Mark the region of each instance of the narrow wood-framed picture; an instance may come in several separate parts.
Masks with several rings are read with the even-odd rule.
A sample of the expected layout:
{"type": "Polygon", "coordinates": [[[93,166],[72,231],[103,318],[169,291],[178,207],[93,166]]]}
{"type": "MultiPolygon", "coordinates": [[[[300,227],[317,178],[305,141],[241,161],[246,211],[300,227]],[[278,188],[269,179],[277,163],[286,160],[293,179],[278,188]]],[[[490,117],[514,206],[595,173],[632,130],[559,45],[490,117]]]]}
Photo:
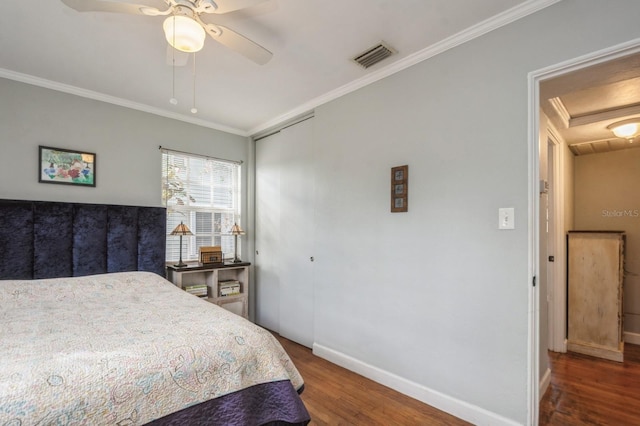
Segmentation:
{"type": "Polygon", "coordinates": [[[39,146],[39,183],[45,183],[66,184],[70,185],[96,187],[96,154],[87,152],[58,148],[39,146]]]}
{"type": "Polygon", "coordinates": [[[391,168],[391,212],[408,212],[408,165],[404,165],[391,168]]]}

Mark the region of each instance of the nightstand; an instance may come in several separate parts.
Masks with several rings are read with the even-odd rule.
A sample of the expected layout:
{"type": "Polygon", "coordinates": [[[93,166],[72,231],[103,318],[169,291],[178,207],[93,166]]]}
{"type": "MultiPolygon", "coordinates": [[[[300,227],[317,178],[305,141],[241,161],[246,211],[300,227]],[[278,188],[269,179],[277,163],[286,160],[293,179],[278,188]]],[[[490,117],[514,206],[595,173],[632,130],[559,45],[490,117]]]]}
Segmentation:
{"type": "Polygon", "coordinates": [[[249,318],[248,308],[249,304],[249,261],[240,263],[229,263],[217,265],[189,265],[185,267],[167,266],[167,279],[182,289],[190,285],[207,284],[207,295],[206,300],[247,319],[249,318]]]}

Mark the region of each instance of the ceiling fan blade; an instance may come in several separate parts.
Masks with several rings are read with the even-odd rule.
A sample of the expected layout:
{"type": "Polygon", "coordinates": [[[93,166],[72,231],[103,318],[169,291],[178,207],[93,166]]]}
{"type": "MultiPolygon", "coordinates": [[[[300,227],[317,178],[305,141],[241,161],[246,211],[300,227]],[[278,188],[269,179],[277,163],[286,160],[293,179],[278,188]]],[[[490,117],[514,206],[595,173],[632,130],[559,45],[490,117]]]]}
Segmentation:
{"type": "Polygon", "coordinates": [[[163,13],[156,9],[143,5],[127,3],[119,3],[110,1],[96,0],[61,0],[64,4],[73,9],[80,12],[107,12],[131,14],[146,15],[152,15],[156,12],[163,13]]]}
{"type": "Polygon", "coordinates": [[[251,7],[260,3],[264,2],[266,0],[213,0],[218,7],[212,12],[218,14],[222,14],[245,8],[251,7]]]}
{"type": "Polygon", "coordinates": [[[263,47],[234,31],[226,27],[220,25],[208,24],[202,23],[207,33],[213,38],[220,43],[241,54],[251,60],[260,65],[264,65],[272,58],[273,54],[263,47]]]}

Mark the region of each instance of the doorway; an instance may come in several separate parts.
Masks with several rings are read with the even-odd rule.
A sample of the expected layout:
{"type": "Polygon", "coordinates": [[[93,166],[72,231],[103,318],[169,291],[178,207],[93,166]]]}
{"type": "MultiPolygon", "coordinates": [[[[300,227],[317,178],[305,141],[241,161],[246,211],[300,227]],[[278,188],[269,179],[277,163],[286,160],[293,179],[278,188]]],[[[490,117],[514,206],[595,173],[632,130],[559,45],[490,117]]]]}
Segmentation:
{"type": "MultiPolygon", "coordinates": [[[[622,84],[624,71],[629,79],[630,61],[640,64],[640,42],[635,41],[541,70],[529,74],[530,101],[530,120],[532,132],[529,145],[532,164],[530,192],[531,212],[536,218],[532,223],[530,260],[534,277],[538,277],[540,285],[530,289],[530,304],[533,314],[530,318],[532,349],[530,361],[530,392],[531,424],[538,424],[539,401],[549,382],[551,373],[548,367],[547,350],[566,353],[566,253],[564,238],[566,231],[573,228],[573,174],[571,156],[578,155],[584,150],[616,149],[614,142],[609,142],[610,132],[603,126],[605,133],[594,130],[589,142],[574,142],[580,133],[589,133],[588,126],[596,129],[597,123],[619,118],[614,114],[640,116],[640,108],[603,106],[602,112],[572,116],[568,109],[562,110],[562,100],[558,93],[571,93],[580,92],[584,96],[592,89],[608,84],[622,84]],[[558,112],[550,118],[549,110],[558,112]]],[[[568,96],[569,102],[579,102],[579,96],[568,96]]]]}

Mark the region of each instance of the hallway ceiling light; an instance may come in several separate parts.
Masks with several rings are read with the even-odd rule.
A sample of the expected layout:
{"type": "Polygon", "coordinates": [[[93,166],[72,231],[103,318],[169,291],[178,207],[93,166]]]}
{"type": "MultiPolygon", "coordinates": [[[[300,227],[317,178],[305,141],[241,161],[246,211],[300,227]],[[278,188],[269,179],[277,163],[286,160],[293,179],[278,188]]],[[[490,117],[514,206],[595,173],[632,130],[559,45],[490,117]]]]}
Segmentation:
{"type": "Polygon", "coordinates": [[[623,138],[631,140],[640,134],[640,118],[635,118],[631,119],[625,120],[611,124],[606,128],[613,132],[616,137],[623,138]]]}

